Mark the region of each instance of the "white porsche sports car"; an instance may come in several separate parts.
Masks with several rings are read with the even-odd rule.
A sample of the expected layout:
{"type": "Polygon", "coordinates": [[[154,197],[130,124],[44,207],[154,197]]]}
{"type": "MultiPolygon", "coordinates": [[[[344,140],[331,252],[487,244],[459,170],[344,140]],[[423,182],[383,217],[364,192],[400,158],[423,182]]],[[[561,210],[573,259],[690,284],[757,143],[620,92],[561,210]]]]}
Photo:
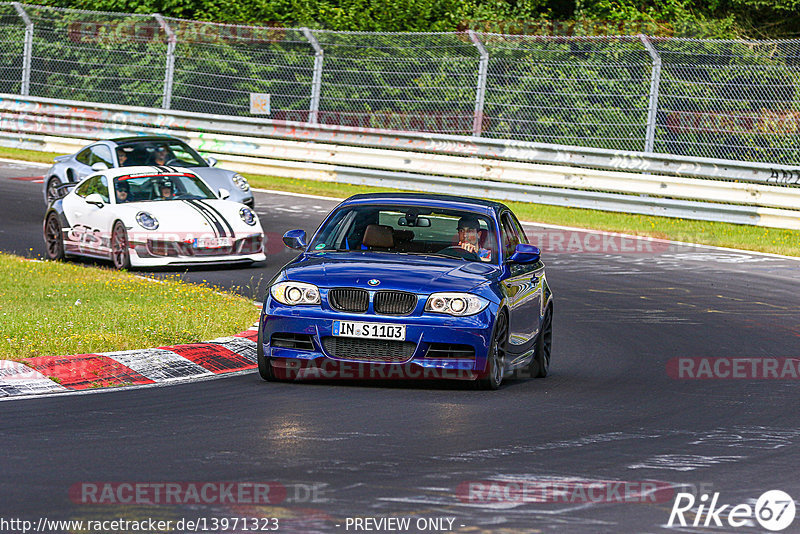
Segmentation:
{"type": "Polygon", "coordinates": [[[255,212],[246,205],[228,200],[229,191],[221,189],[216,193],[194,172],[187,168],[155,167],[128,167],[101,171],[87,177],[79,183],[59,186],[72,190],[50,204],[46,213],[43,228],[47,254],[50,259],[61,259],[72,254],[110,260],[117,269],[203,263],[255,262],[265,260],[262,228],[255,212]]]}

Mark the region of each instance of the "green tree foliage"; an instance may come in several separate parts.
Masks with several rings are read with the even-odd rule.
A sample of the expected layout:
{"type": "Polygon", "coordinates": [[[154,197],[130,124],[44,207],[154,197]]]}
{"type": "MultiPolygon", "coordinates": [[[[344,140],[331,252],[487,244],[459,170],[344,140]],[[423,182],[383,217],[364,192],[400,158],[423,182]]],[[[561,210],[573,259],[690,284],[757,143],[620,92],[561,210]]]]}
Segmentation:
{"type": "Polygon", "coordinates": [[[574,20],[591,24],[592,32],[607,24],[606,33],[613,33],[620,28],[625,33],[635,33],[638,27],[613,26],[614,22],[650,22],[651,33],[713,38],[728,37],[800,37],[800,0],[709,0],[702,2],[687,0],[242,0],[235,2],[226,0],[42,0],[43,5],[91,10],[144,13],[159,12],[167,16],[198,20],[263,24],[276,23],[286,26],[305,26],[345,31],[449,31],[487,23],[497,25],[498,29],[533,25],[546,20],[574,20]]]}

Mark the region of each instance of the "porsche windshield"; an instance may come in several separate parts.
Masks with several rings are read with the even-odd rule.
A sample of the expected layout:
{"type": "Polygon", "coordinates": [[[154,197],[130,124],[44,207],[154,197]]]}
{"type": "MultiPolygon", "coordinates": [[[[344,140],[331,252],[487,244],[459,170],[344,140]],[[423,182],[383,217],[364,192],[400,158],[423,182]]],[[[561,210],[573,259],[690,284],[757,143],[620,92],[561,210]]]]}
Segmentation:
{"type": "Polygon", "coordinates": [[[117,203],[198,199],[213,199],[217,198],[204,182],[196,176],[180,174],[165,174],[163,175],[129,176],[121,176],[113,180],[117,203]]]}
{"type": "Polygon", "coordinates": [[[470,261],[497,262],[497,232],[492,220],[487,216],[467,211],[411,206],[381,206],[368,205],[345,207],[335,212],[319,231],[309,250],[313,252],[324,251],[372,251],[394,253],[434,255],[453,257],[470,261]]]}
{"type": "Polygon", "coordinates": [[[189,146],[177,140],[169,139],[160,140],[132,141],[119,144],[116,150],[120,167],[147,165],[179,167],[207,167],[208,163],[189,146]]]}

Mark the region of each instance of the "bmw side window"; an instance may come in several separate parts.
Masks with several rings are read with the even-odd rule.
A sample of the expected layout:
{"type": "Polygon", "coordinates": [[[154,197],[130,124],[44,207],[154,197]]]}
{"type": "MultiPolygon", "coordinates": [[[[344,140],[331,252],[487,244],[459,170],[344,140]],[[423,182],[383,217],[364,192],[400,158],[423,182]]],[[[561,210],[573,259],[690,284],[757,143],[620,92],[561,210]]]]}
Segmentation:
{"type": "Polygon", "coordinates": [[[79,153],[76,157],[76,161],[85,165],[89,166],[91,165],[90,161],[91,157],[91,148],[87,148],[79,153]]]}
{"type": "Polygon", "coordinates": [[[520,243],[520,239],[516,232],[513,222],[509,218],[507,213],[502,216],[501,220],[504,255],[504,259],[506,260],[511,257],[514,253],[516,245],[520,243]]]}
{"type": "Polygon", "coordinates": [[[113,167],[112,158],[111,152],[109,148],[104,145],[99,145],[92,148],[89,166],[93,165],[99,162],[104,163],[107,167],[111,168],[113,167]]]}
{"type": "Polygon", "coordinates": [[[514,214],[508,213],[507,215],[510,219],[514,227],[519,238],[519,242],[522,243],[528,244],[529,241],[526,235],[522,226],[514,214]]]}

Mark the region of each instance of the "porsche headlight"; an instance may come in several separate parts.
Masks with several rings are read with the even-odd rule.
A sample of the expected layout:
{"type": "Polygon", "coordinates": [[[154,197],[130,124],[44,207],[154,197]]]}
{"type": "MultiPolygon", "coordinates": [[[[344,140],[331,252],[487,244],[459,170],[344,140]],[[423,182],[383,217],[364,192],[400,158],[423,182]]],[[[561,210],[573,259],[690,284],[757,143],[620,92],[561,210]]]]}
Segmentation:
{"type": "Polygon", "coordinates": [[[241,175],[237,173],[232,176],[232,182],[241,190],[245,192],[249,191],[250,187],[248,181],[241,175]]]}
{"type": "Polygon", "coordinates": [[[311,305],[320,304],[320,295],[318,287],[312,284],[290,281],[284,281],[273,285],[270,289],[272,296],[279,302],[286,305],[311,305]]]}
{"type": "Polygon", "coordinates": [[[136,216],[136,220],[139,225],[143,228],[149,230],[156,230],[159,226],[159,222],[154,216],[147,212],[141,210],[136,216]]]}
{"type": "Polygon", "coordinates": [[[241,219],[247,224],[251,226],[255,226],[257,222],[257,218],[255,213],[251,209],[247,207],[242,207],[239,212],[241,219]]]}
{"type": "Polygon", "coordinates": [[[479,296],[467,293],[434,293],[429,296],[425,307],[425,311],[435,313],[441,313],[456,316],[466,316],[473,315],[485,309],[490,302],[479,296]]]}

